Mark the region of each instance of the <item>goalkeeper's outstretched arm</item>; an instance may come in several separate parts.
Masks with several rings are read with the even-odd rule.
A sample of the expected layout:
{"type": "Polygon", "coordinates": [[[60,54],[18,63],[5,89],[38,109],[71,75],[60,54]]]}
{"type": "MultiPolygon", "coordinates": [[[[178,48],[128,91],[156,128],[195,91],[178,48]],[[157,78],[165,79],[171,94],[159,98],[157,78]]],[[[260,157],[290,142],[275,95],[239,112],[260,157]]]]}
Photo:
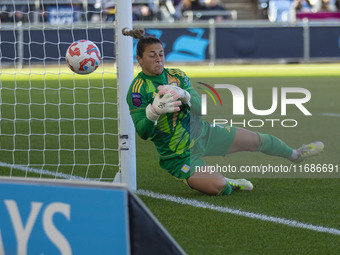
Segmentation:
{"type": "Polygon", "coordinates": [[[153,121],[149,120],[146,116],[145,107],[144,109],[140,109],[133,111],[130,112],[131,114],[132,119],[134,123],[137,134],[143,139],[146,140],[149,138],[152,138],[155,134],[155,126],[153,121]]]}

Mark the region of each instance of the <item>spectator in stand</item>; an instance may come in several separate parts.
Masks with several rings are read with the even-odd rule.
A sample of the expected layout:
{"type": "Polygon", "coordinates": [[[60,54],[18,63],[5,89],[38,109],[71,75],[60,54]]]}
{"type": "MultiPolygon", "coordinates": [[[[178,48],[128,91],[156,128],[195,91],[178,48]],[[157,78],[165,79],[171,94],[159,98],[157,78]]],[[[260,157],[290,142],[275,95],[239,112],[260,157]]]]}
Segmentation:
{"type": "Polygon", "coordinates": [[[181,17],[181,11],[183,4],[184,1],[182,0],[172,0],[173,5],[175,9],[174,19],[175,18],[177,20],[179,20],[181,17]]]}
{"type": "Polygon", "coordinates": [[[182,14],[185,11],[195,11],[204,10],[205,8],[201,3],[201,1],[199,0],[181,0],[183,1],[182,6],[182,14]]]}
{"type": "Polygon", "coordinates": [[[8,16],[7,10],[7,6],[5,5],[1,5],[0,8],[0,22],[7,22],[8,16]]]}
{"type": "Polygon", "coordinates": [[[336,0],[309,0],[309,2],[312,7],[312,12],[316,13],[321,11],[322,12],[332,12],[337,11],[337,8],[335,4],[336,4],[336,0]]]}
{"type": "Polygon", "coordinates": [[[321,7],[321,11],[326,11],[333,12],[337,11],[336,2],[335,0],[322,0],[321,7]]]}
{"type": "Polygon", "coordinates": [[[103,0],[101,4],[104,11],[105,17],[104,15],[104,20],[109,21],[115,21],[115,1],[113,0],[103,0]]]}
{"type": "MultiPolygon", "coordinates": [[[[226,10],[219,2],[219,0],[205,0],[205,6],[207,11],[226,11],[226,10]]],[[[202,18],[207,19],[215,19],[216,23],[217,22],[221,21],[225,19],[225,16],[221,15],[216,15],[214,16],[205,16],[202,18]]]]}
{"type": "MultiPolygon", "coordinates": [[[[183,0],[182,9],[181,7],[182,16],[186,17],[182,14],[187,11],[201,11],[206,9],[205,7],[200,0],[183,0]]],[[[194,16],[193,19],[195,20],[199,19],[199,17],[194,16]]]]}
{"type": "Polygon", "coordinates": [[[133,20],[140,21],[151,21],[153,20],[155,16],[151,9],[148,5],[142,4],[144,5],[138,6],[134,6],[133,13],[133,20]]]}
{"type": "Polygon", "coordinates": [[[95,23],[100,22],[101,4],[100,0],[96,0],[95,3],[88,3],[87,7],[85,6],[83,7],[84,11],[84,20],[86,21],[95,23]]]}
{"type": "Polygon", "coordinates": [[[133,4],[133,8],[132,10],[133,16],[133,20],[140,21],[151,21],[156,19],[160,19],[158,11],[155,5],[154,0],[146,0],[141,4],[133,4]]]}
{"type": "Polygon", "coordinates": [[[301,12],[312,12],[312,9],[313,7],[310,1],[308,0],[299,0],[297,6],[297,8],[296,9],[301,12]]]}
{"type": "Polygon", "coordinates": [[[29,17],[28,18],[29,10],[28,11],[29,6],[27,5],[18,5],[12,6],[14,5],[9,5],[8,7],[7,5],[6,12],[8,13],[7,18],[7,22],[19,22],[19,21],[23,22],[27,22],[29,17]]]}

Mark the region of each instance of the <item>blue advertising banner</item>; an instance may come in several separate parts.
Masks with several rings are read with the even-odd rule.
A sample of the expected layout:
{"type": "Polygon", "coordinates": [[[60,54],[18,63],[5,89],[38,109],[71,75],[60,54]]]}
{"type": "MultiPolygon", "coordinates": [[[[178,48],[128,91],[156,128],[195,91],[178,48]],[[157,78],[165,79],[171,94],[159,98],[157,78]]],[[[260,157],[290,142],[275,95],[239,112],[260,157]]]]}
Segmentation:
{"type": "Polygon", "coordinates": [[[129,254],[129,239],[127,190],[100,185],[82,186],[78,185],[72,186],[66,184],[50,183],[17,183],[0,180],[0,254],[125,254],[129,254]]]}
{"type": "Polygon", "coordinates": [[[310,57],[312,58],[316,57],[321,58],[325,58],[330,57],[328,58],[340,57],[340,27],[310,27],[310,57]]]}
{"type": "MultiPolygon", "coordinates": [[[[146,29],[146,34],[154,36],[162,41],[165,52],[166,61],[173,62],[200,62],[208,59],[209,57],[208,53],[209,37],[209,30],[205,28],[172,28],[170,29],[146,29]]],[[[136,62],[136,52],[138,40],[134,39],[133,45],[134,45],[134,59],[136,62]]]]}
{"type": "MultiPolygon", "coordinates": [[[[31,41],[31,43],[24,45],[24,59],[36,62],[41,61],[57,61],[61,58],[61,63],[65,63],[65,57],[67,49],[73,41],[84,39],[87,39],[95,43],[99,48],[103,57],[103,61],[108,60],[112,61],[115,57],[114,33],[114,29],[104,29],[100,30],[96,29],[92,29],[89,34],[86,30],[48,30],[44,31],[36,30],[24,31],[24,41],[31,41]]],[[[8,32],[7,36],[11,36],[8,32]]],[[[4,54],[10,54],[9,52],[4,54]]]]}
{"type": "MultiPolygon", "coordinates": [[[[146,34],[154,36],[163,42],[167,62],[198,62],[209,61],[213,57],[219,61],[237,59],[252,60],[271,59],[275,60],[292,59],[296,61],[305,60],[306,45],[310,44],[309,51],[311,59],[340,58],[340,28],[335,26],[309,26],[309,38],[304,38],[304,31],[302,26],[280,26],[272,27],[266,26],[252,27],[246,26],[244,27],[215,27],[214,42],[210,41],[211,37],[211,31],[208,27],[186,28],[154,28],[146,29],[146,34]],[[214,50],[214,56],[209,55],[209,50],[214,50]]],[[[18,37],[18,31],[2,30],[0,34],[2,40],[0,46],[1,62],[15,62],[19,60],[18,51],[18,46],[23,45],[23,61],[38,63],[64,61],[66,49],[74,40],[87,39],[93,41],[100,48],[104,61],[111,62],[115,60],[115,30],[111,28],[93,29],[89,31],[82,29],[71,29],[23,30],[23,44],[15,43],[18,37]]],[[[134,39],[133,44],[134,61],[136,61],[136,52],[138,40],[134,39]]]]}
{"type": "Polygon", "coordinates": [[[236,28],[216,28],[216,59],[264,59],[287,58],[303,58],[303,32],[301,27],[240,27],[236,28]]]}
{"type": "Polygon", "coordinates": [[[1,63],[14,61],[12,60],[15,59],[17,50],[17,44],[15,44],[16,38],[17,37],[16,33],[13,33],[13,31],[6,31],[0,30],[0,36],[1,40],[0,47],[0,59],[1,63]]]}

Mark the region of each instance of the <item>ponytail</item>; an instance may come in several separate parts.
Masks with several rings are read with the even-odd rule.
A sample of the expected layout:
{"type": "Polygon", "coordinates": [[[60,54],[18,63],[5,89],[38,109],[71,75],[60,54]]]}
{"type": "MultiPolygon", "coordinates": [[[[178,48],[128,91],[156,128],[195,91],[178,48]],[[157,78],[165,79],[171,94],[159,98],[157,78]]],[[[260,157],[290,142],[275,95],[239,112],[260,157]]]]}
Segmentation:
{"type": "Polygon", "coordinates": [[[126,27],[122,29],[122,34],[125,36],[130,36],[134,38],[139,40],[137,44],[137,56],[142,57],[146,47],[149,45],[154,44],[159,44],[163,45],[163,43],[158,38],[151,36],[145,36],[144,37],[145,33],[144,29],[140,28],[138,28],[130,30],[130,29],[126,27]]]}
{"type": "Polygon", "coordinates": [[[130,36],[136,39],[139,39],[143,37],[145,33],[144,29],[136,29],[130,30],[126,27],[122,29],[122,34],[125,36],[130,36]]]}

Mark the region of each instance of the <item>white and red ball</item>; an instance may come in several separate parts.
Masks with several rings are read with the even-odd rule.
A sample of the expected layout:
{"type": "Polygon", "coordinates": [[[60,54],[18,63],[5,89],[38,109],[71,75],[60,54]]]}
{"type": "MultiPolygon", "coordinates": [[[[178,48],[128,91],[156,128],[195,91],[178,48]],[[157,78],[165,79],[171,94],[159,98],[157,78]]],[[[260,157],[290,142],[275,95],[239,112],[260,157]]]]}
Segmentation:
{"type": "Polygon", "coordinates": [[[72,43],[68,48],[66,52],[66,61],[70,69],[74,72],[78,74],[89,74],[96,70],[100,64],[101,60],[101,54],[98,47],[92,42],[88,40],[80,40],[72,43]]]}

